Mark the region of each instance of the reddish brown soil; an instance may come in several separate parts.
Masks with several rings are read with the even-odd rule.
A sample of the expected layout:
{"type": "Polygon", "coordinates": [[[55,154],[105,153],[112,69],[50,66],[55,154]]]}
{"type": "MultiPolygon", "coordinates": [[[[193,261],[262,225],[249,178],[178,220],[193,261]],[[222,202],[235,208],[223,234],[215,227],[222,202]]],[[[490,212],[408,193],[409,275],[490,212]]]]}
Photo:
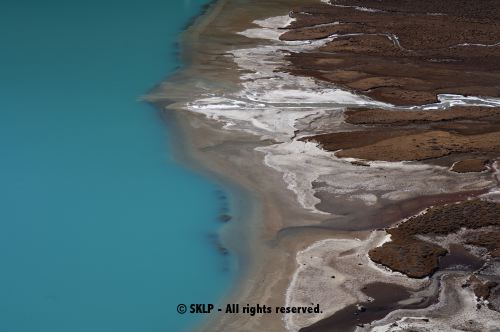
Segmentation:
{"type": "Polygon", "coordinates": [[[423,278],[433,273],[438,267],[439,257],[446,254],[447,250],[437,245],[412,238],[398,237],[393,237],[392,241],[385,244],[381,247],[372,249],[369,254],[371,259],[375,262],[389,267],[391,270],[403,273],[412,278],[423,278]]]}
{"type": "Polygon", "coordinates": [[[462,135],[454,134],[443,131],[430,131],[382,140],[375,143],[361,147],[346,149],[339,151],[336,155],[340,157],[351,157],[368,160],[397,161],[426,160],[424,159],[436,158],[449,155],[453,153],[464,153],[473,152],[485,154],[493,153],[498,154],[500,151],[500,132],[466,136],[462,135]]]}
{"type": "Polygon", "coordinates": [[[456,164],[453,170],[459,172],[484,170],[484,162],[481,166],[480,160],[496,157],[500,151],[500,108],[476,107],[453,107],[447,110],[408,111],[379,109],[350,109],[345,112],[345,122],[357,125],[363,125],[363,131],[332,133],[322,134],[303,138],[303,140],[315,141],[320,143],[321,147],[329,151],[343,150],[336,153],[340,157],[350,157],[368,160],[400,161],[407,160],[424,160],[456,154],[472,153],[478,154],[480,158],[470,158],[456,164]]]}
{"type": "Polygon", "coordinates": [[[352,124],[385,125],[393,125],[404,126],[416,124],[424,124],[449,121],[456,121],[465,120],[469,121],[476,120],[482,120],[500,122],[500,107],[462,107],[453,107],[446,110],[437,110],[403,111],[379,109],[361,109],[349,110],[345,112],[345,121],[352,124]]]}
{"type": "MultiPolygon", "coordinates": [[[[478,200],[474,200],[455,204],[450,204],[431,208],[425,213],[411,218],[396,227],[388,229],[387,233],[391,235],[391,241],[386,243],[379,247],[370,250],[369,255],[373,261],[414,278],[421,278],[432,274],[439,266],[439,256],[446,254],[447,250],[435,244],[424,241],[415,236],[420,235],[441,236],[457,232],[460,228],[479,229],[487,227],[500,227],[500,204],[478,200]]],[[[496,255],[499,244],[498,237],[500,230],[486,231],[478,236],[465,239],[466,243],[485,246],[496,255]]]]}
{"type": "MultiPolygon", "coordinates": [[[[395,105],[417,105],[437,102],[437,94],[446,93],[500,97],[500,46],[483,46],[497,44],[500,40],[500,11],[495,0],[475,1],[470,0],[442,1],[438,3],[429,0],[414,2],[409,1],[343,0],[325,4],[310,5],[294,8],[290,14],[295,19],[280,38],[284,40],[296,40],[319,39],[334,35],[338,36],[314,52],[289,54],[291,66],[284,68],[293,74],[311,76],[395,105]],[[355,6],[367,8],[377,10],[356,10],[355,6]]],[[[346,123],[375,126],[363,132],[326,134],[305,138],[319,142],[326,150],[335,151],[341,149],[337,156],[371,160],[397,161],[406,160],[424,160],[458,154],[476,154],[478,159],[495,158],[499,153],[500,108],[472,107],[454,107],[448,110],[410,111],[373,109],[347,110],[346,123]],[[404,127],[404,129],[386,128],[390,125],[404,127]]],[[[456,171],[479,168],[469,162],[457,164],[456,171]]]]}
{"type": "Polygon", "coordinates": [[[349,157],[367,160],[400,161],[424,160],[462,153],[477,153],[484,156],[496,156],[500,151],[500,132],[474,135],[461,135],[439,130],[401,130],[388,128],[386,129],[375,129],[363,131],[345,132],[323,134],[302,138],[305,140],[318,142],[323,149],[330,151],[342,150],[335,153],[339,157],[349,157]]]}
{"type": "Polygon", "coordinates": [[[476,297],[483,300],[487,300],[490,296],[490,295],[492,288],[496,287],[497,283],[496,282],[488,281],[489,280],[483,281],[480,279],[475,275],[471,275],[467,281],[466,285],[464,286],[469,287],[471,287],[476,297]]]}
{"type": "Polygon", "coordinates": [[[336,151],[342,149],[360,148],[378,142],[388,139],[395,138],[411,134],[416,134],[422,131],[418,130],[394,129],[386,130],[378,129],[372,129],[374,130],[342,132],[323,134],[302,138],[303,141],[314,141],[319,143],[323,149],[330,151],[336,151]]]}
{"type": "Polygon", "coordinates": [[[462,228],[476,229],[489,226],[500,226],[500,204],[481,200],[473,200],[460,203],[433,207],[427,209],[426,213],[413,217],[401,224],[396,228],[390,230],[391,234],[400,234],[406,236],[422,234],[446,235],[457,231],[462,228]]]}
{"type": "Polygon", "coordinates": [[[400,105],[425,104],[435,102],[437,93],[448,93],[500,97],[500,47],[486,47],[477,45],[494,45],[500,41],[500,15],[496,0],[474,1],[470,0],[454,1],[440,1],[438,5],[430,1],[409,2],[362,0],[345,0],[334,4],[380,9],[380,11],[361,11],[351,7],[341,7],[324,4],[294,8],[290,15],[296,19],[282,36],[282,40],[296,40],[319,39],[335,34],[340,36],[314,52],[293,54],[288,57],[292,64],[288,70],[294,74],[311,76],[355,90],[378,100],[400,105]]]}
{"type": "Polygon", "coordinates": [[[478,246],[484,247],[488,249],[492,257],[500,257],[500,230],[484,230],[484,231],[473,233],[468,235],[465,240],[465,243],[473,245],[478,246]]]}
{"type": "MultiPolygon", "coordinates": [[[[333,5],[319,4],[294,8],[290,15],[296,19],[281,36],[282,40],[312,40],[338,36],[314,51],[288,54],[289,65],[283,69],[292,74],[312,77],[395,106],[393,110],[379,109],[348,109],[345,114],[345,122],[359,127],[350,132],[322,133],[301,139],[318,142],[327,151],[336,151],[337,156],[357,158],[356,165],[366,166],[365,160],[403,161],[410,160],[450,166],[455,162],[452,172],[484,171],[486,161],[496,159],[500,151],[500,108],[472,107],[455,107],[445,110],[415,111],[402,110],[396,106],[416,106],[438,102],[438,94],[447,93],[500,98],[500,46],[493,46],[500,42],[500,7],[497,0],[418,0],[334,0],[333,5]],[[377,10],[356,10],[353,5],[377,10]]],[[[391,235],[391,241],[371,250],[369,254],[372,260],[416,279],[430,275],[439,268],[439,257],[448,253],[441,245],[421,240],[420,234],[433,239],[468,228],[460,242],[486,248],[489,256],[500,257],[500,204],[475,200],[454,204],[443,204],[386,231],[391,235]]],[[[487,299],[494,284],[475,277],[469,280],[469,285],[480,298],[487,299]]],[[[333,330],[336,323],[325,326],[316,326],[316,330],[333,330]]],[[[381,212],[393,217],[399,212],[395,209],[381,212]]]]}
{"type": "Polygon", "coordinates": [[[451,169],[453,171],[459,173],[476,172],[480,172],[486,170],[486,165],[488,161],[487,159],[465,159],[455,163],[451,169]]]}

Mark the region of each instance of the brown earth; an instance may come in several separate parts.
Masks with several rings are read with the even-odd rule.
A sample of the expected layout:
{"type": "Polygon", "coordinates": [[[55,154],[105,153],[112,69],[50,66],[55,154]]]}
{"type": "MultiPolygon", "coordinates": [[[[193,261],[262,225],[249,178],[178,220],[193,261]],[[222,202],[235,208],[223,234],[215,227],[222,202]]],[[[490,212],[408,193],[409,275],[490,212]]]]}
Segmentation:
{"type": "Polygon", "coordinates": [[[442,157],[453,154],[468,153],[475,153],[484,156],[496,156],[500,151],[500,132],[472,135],[466,135],[456,134],[441,130],[429,130],[380,128],[363,131],[344,132],[323,134],[302,138],[302,140],[314,141],[319,143],[322,148],[329,151],[337,151],[336,156],[344,158],[348,157],[367,160],[396,161],[416,161],[442,157]]]}
{"type": "Polygon", "coordinates": [[[438,267],[439,257],[446,254],[447,250],[437,245],[427,242],[412,238],[400,237],[392,237],[392,241],[385,244],[381,247],[372,249],[369,254],[371,259],[375,262],[388,267],[392,270],[403,273],[412,278],[423,278],[433,273],[438,267]]]}
{"type": "Polygon", "coordinates": [[[471,287],[474,292],[475,296],[480,299],[487,300],[490,296],[490,295],[492,288],[496,287],[498,283],[491,281],[483,281],[480,279],[475,275],[471,275],[464,286],[469,287],[471,287]]]}
{"type": "Polygon", "coordinates": [[[500,47],[493,46],[500,41],[500,14],[496,0],[475,1],[469,0],[456,1],[446,0],[436,4],[431,1],[403,1],[345,0],[335,1],[335,5],[355,6],[378,9],[380,11],[363,11],[350,7],[343,7],[321,4],[294,8],[290,15],[296,19],[282,36],[281,40],[298,40],[319,39],[334,35],[339,36],[316,51],[305,53],[293,53],[288,58],[292,65],[286,69],[294,74],[312,76],[360,92],[375,99],[397,105],[427,104],[437,101],[437,94],[450,93],[500,97],[500,47]]]}
{"type": "Polygon", "coordinates": [[[342,34],[349,33],[354,29],[356,29],[359,25],[352,23],[346,24],[335,24],[315,26],[295,29],[289,30],[280,36],[280,40],[288,41],[307,40],[322,39],[330,36],[334,34],[342,34]]]}
{"type": "Polygon", "coordinates": [[[362,125],[393,125],[404,126],[418,124],[426,124],[439,122],[467,120],[468,121],[479,120],[500,122],[500,107],[473,107],[458,106],[443,110],[430,110],[404,111],[380,109],[367,109],[363,108],[346,110],[345,115],[345,121],[348,123],[362,125]]]}
{"type": "MultiPolygon", "coordinates": [[[[500,11],[495,0],[476,1],[468,0],[445,0],[438,3],[429,0],[411,1],[342,0],[324,4],[293,7],[290,16],[296,19],[284,31],[280,38],[284,40],[299,40],[320,39],[335,35],[336,37],[314,51],[289,54],[290,65],[284,69],[294,74],[314,77],[394,105],[419,105],[437,102],[437,94],[449,93],[490,97],[500,97],[500,31],[500,11]],[[370,9],[357,10],[356,6],[370,9]]],[[[409,160],[424,160],[453,155],[474,154],[473,159],[494,159],[499,154],[500,108],[463,106],[442,110],[425,110],[412,111],[377,109],[349,109],[345,115],[346,122],[363,126],[364,132],[321,134],[303,139],[317,141],[325,149],[331,151],[341,150],[336,156],[372,160],[396,161],[409,160]],[[366,125],[376,127],[366,129],[366,125]],[[393,126],[404,127],[397,130],[393,126]]],[[[467,162],[456,164],[456,170],[478,169],[478,165],[467,162]]]]}
{"type": "Polygon", "coordinates": [[[468,235],[464,241],[469,244],[483,246],[487,248],[492,256],[497,256],[500,245],[499,237],[500,233],[500,203],[496,203],[479,200],[473,200],[460,203],[432,207],[423,214],[415,216],[395,227],[385,230],[391,237],[391,241],[385,243],[381,246],[370,250],[369,255],[374,262],[384,265],[392,270],[400,272],[414,278],[420,278],[430,275],[439,268],[439,257],[447,253],[446,249],[436,244],[419,239],[417,235],[436,236],[443,236],[458,232],[461,228],[474,229],[479,229],[495,227],[494,231],[489,230],[473,235],[468,235]]]}
{"type": "Polygon", "coordinates": [[[349,157],[368,160],[399,161],[410,160],[424,160],[451,155],[470,153],[478,155],[478,158],[470,158],[456,164],[453,170],[459,172],[484,170],[484,164],[480,160],[495,158],[500,150],[500,108],[496,107],[453,107],[447,110],[428,110],[410,111],[378,109],[350,109],[345,112],[345,122],[362,126],[363,131],[342,132],[322,134],[301,138],[305,140],[318,142],[323,149],[330,151],[342,150],[335,154],[340,157],[349,157]]]}
{"type": "Polygon", "coordinates": [[[500,258],[500,230],[483,230],[485,231],[477,232],[473,233],[466,236],[465,241],[466,245],[467,244],[484,247],[489,251],[492,257],[496,257],[500,258]]]}
{"type": "Polygon", "coordinates": [[[372,144],[360,147],[345,149],[336,153],[337,157],[350,157],[367,160],[398,161],[426,160],[432,158],[437,158],[449,155],[453,153],[467,153],[471,152],[484,154],[493,153],[498,154],[500,151],[500,132],[465,136],[442,131],[427,131],[420,133],[385,139],[372,144]]]}
{"type": "MultiPolygon", "coordinates": [[[[457,106],[442,110],[425,110],[419,106],[438,102],[438,95],[446,93],[485,97],[500,97],[500,7],[497,0],[476,1],[472,0],[334,0],[331,5],[323,4],[295,7],[289,15],[295,19],[281,35],[280,40],[317,40],[334,36],[316,50],[286,55],[289,64],[283,70],[295,75],[312,77],[382,102],[392,104],[389,109],[348,109],[345,113],[345,122],[355,127],[350,131],[330,133],[325,132],[300,139],[304,141],[315,141],[325,150],[336,152],[336,156],[356,158],[355,165],[368,166],[367,160],[398,161],[424,161],[435,165],[452,166],[451,170],[458,173],[483,171],[488,160],[496,160],[500,152],[500,107],[457,106]],[[417,106],[410,110],[398,106],[417,106]]],[[[445,264],[440,265],[441,256],[455,259],[452,246],[459,246],[470,256],[478,258],[479,263],[466,269],[475,270],[492,257],[500,257],[500,204],[478,200],[452,204],[442,204],[385,231],[391,235],[391,241],[369,251],[369,256],[373,261],[413,278],[427,277],[437,270],[447,268],[445,264]],[[457,234],[456,243],[449,244],[451,253],[439,243],[436,237],[457,234]],[[485,257],[476,257],[474,252],[467,252],[469,246],[484,247],[485,257]]],[[[475,276],[469,279],[468,284],[479,298],[488,298],[496,284],[475,276]]],[[[333,330],[326,320],[311,326],[311,330],[333,330]]]]}
{"type": "Polygon", "coordinates": [[[500,203],[496,203],[482,200],[472,200],[454,204],[449,204],[441,206],[430,207],[424,214],[412,217],[392,230],[391,234],[400,234],[406,236],[410,236],[420,234],[444,235],[456,232],[462,228],[476,229],[489,226],[500,226],[500,203]]]}
{"type": "Polygon", "coordinates": [[[371,130],[361,131],[341,132],[322,134],[299,139],[305,141],[314,141],[319,143],[322,148],[328,151],[335,151],[343,149],[362,148],[360,147],[368,146],[374,143],[388,139],[400,137],[409,134],[416,134],[420,132],[419,130],[394,129],[386,130],[375,129],[371,130]]]}
{"type": "Polygon", "coordinates": [[[488,161],[487,159],[467,159],[463,160],[456,162],[450,170],[458,173],[477,172],[481,172],[485,170],[486,170],[486,165],[488,161]]]}

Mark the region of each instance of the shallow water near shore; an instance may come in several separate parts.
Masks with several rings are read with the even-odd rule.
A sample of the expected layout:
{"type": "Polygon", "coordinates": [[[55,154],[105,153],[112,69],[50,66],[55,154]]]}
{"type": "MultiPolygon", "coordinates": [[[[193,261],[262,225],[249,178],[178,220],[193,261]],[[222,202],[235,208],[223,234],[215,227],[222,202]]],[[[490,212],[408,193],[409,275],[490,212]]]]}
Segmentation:
{"type": "Polygon", "coordinates": [[[0,165],[0,260],[2,267],[0,278],[0,331],[183,331],[195,325],[200,316],[178,314],[175,307],[180,303],[214,303],[222,296],[235,277],[235,262],[217,251],[217,232],[221,225],[218,216],[231,208],[223,189],[209,180],[178,165],[169,157],[168,144],[182,144],[169,136],[156,111],[138,98],[180,65],[175,46],[180,32],[208,1],[196,0],[177,1],[115,2],[12,1],[8,0],[0,14],[1,41],[0,66],[0,147],[3,156],[0,165]]]}

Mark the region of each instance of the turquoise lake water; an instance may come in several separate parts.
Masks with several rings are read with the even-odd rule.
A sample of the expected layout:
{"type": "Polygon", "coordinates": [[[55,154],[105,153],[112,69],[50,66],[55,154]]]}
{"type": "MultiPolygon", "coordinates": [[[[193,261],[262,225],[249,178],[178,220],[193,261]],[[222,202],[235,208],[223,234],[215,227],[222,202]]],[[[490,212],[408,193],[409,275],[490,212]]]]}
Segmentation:
{"type": "Polygon", "coordinates": [[[180,65],[175,44],[179,33],[202,8],[203,0],[172,0],[121,1],[3,0],[0,15],[0,332],[20,332],[183,331],[202,317],[177,314],[177,303],[215,302],[227,289],[234,276],[231,260],[218,254],[210,234],[216,234],[220,224],[217,218],[226,203],[219,197],[217,185],[175,163],[169,156],[169,140],[167,131],[156,110],[144,103],[138,102],[138,98],[180,65]]]}

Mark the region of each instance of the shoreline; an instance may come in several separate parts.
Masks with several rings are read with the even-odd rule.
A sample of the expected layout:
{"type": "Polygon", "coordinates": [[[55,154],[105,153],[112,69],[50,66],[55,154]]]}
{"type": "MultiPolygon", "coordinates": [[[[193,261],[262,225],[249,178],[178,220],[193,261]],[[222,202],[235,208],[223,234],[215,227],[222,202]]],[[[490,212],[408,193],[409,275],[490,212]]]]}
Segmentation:
{"type": "MultiPolygon", "coordinates": [[[[296,267],[295,256],[286,254],[283,258],[282,253],[301,251],[305,249],[309,243],[339,235],[340,231],[312,229],[295,235],[292,231],[285,235],[277,232],[278,225],[267,231],[264,221],[286,215],[279,204],[273,204],[274,199],[272,193],[268,194],[238,174],[239,169],[233,164],[216,155],[208,156],[199,150],[199,140],[204,140],[203,133],[199,133],[200,128],[193,127],[191,122],[202,120],[205,125],[209,124],[207,129],[227,138],[226,130],[220,128],[220,124],[212,120],[205,119],[203,115],[188,113],[168,111],[170,133],[182,135],[183,145],[172,146],[172,155],[176,161],[220,184],[230,196],[232,219],[219,227],[219,239],[223,247],[228,249],[230,255],[235,255],[237,268],[234,282],[220,298],[219,303],[261,304],[264,298],[270,299],[266,305],[272,302],[277,306],[285,306],[285,298],[273,298],[276,294],[265,288],[261,294],[253,295],[260,282],[267,282],[261,278],[263,274],[270,277],[267,281],[271,284],[276,276],[268,274],[278,262],[284,267],[276,284],[285,294],[296,267]],[[223,174],[219,173],[221,169],[227,172],[223,174]],[[283,251],[283,247],[292,249],[283,251]],[[289,243],[297,239],[296,243],[289,243]]],[[[232,328],[226,325],[232,321],[246,321],[249,316],[241,315],[238,320],[236,315],[215,314],[215,316],[205,318],[193,329],[197,331],[209,331],[232,328]]],[[[301,210],[296,201],[293,193],[288,191],[278,175],[278,187],[282,198],[286,199],[290,205],[295,204],[297,209],[301,210]]],[[[278,173],[264,164],[262,158],[256,160],[257,175],[262,171],[278,173]]],[[[276,323],[281,324],[281,317],[277,315],[274,319],[263,319],[262,321],[270,323],[276,328],[276,323]]],[[[213,132],[210,136],[215,136],[213,132]]]]}
{"type": "MultiPolygon", "coordinates": [[[[232,299],[239,293],[238,289],[244,278],[249,273],[252,256],[248,252],[249,241],[243,238],[248,235],[247,225],[250,221],[259,219],[260,207],[259,199],[250,191],[232,178],[226,177],[214,170],[204,157],[196,152],[196,148],[190,140],[196,133],[190,125],[188,115],[180,115],[162,108],[162,112],[172,112],[168,116],[169,135],[176,134],[176,138],[182,137],[183,144],[171,147],[172,157],[177,162],[187,168],[210,179],[223,188],[224,192],[228,196],[230,221],[220,223],[217,230],[217,242],[214,246],[214,250],[220,249],[225,250],[230,254],[231,268],[234,275],[232,282],[219,297],[218,304],[233,303],[232,299]]],[[[194,326],[193,330],[204,330],[213,317],[202,318],[198,324],[194,326]]],[[[220,255],[226,254],[220,251],[220,255]]]]}
{"type": "MultiPolygon", "coordinates": [[[[176,160],[230,188],[238,217],[221,228],[221,241],[238,258],[240,269],[235,282],[220,302],[273,306],[306,305],[313,299],[325,306],[325,313],[319,316],[289,317],[276,314],[250,316],[216,314],[203,321],[198,330],[227,330],[231,331],[280,330],[298,331],[334,316],[340,310],[368,300],[362,289],[363,285],[391,278],[392,285],[415,291],[414,297],[428,298],[437,297],[440,279],[428,278],[413,280],[373,262],[368,255],[369,250],[384,244],[387,238],[374,229],[392,226],[434,204],[451,204],[492,187],[489,174],[464,174],[459,177],[449,172],[446,167],[408,162],[393,163],[376,161],[361,165],[352,160],[338,158],[332,153],[319,149],[314,143],[300,142],[301,138],[321,130],[350,131],[356,127],[342,121],[344,108],[381,105],[373,100],[317,82],[307,80],[282,74],[285,57],[274,53],[311,50],[307,44],[279,42],[280,29],[291,21],[285,14],[295,5],[316,4],[320,1],[278,1],[262,4],[247,2],[235,4],[228,0],[215,1],[182,36],[181,49],[185,67],[155,89],[147,99],[161,109],[166,109],[176,129],[172,133],[181,144],[173,148],[176,160]],[[316,292],[326,287],[325,280],[317,276],[318,270],[325,278],[336,261],[345,263],[336,270],[349,287],[339,283],[332,291],[340,292],[342,299],[333,306],[328,295],[316,292]],[[308,282],[317,287],[306,291],[308,282]],[[300,257],[309,252],[317,252],[310,257],[300,257]],[[334,122],[323,124],[322,117],[334,122]],[[429,180],[433,186],[425,184],[423,179],[429,180]],[[433,286],[422,290],[430,282],[433,286]],[[273,116],[274,111],[284,115],[273,116]],[[318,266],[316,259],[323,259],[318,266]]],[[[344,323],[354,328],[355,320],[341,315],[344,323]]],[[[410,307],[403,305],[394,309],[394,313],[410,307]]]]}
{"type": "MultiPolygon", "coordinates": [[[[281,220],[287,216],[306,215],[318,225],[325,217],[312,214],[298,205],[294,193],[289,191],[279,172],[265,165],[263,153],[253,150],[262,144],[260,138],[254,135],[224,129],[222,123],[207,118],[203,115],[177,109],[179,103],[169,98],[147,100],[167,116],[171,127],[170,136],[175,135],[175,139],[171,139],[173,155],[176,161],[222,184],[232,198],[232,211],[237,213],[232,220],[220,227],[220,240],[230,253],[236,256],[238,271],[234,282],[220,299],[220,303],[262,304],[285,306],[285,294],[296,267],[295,257],[279,247],[293,247],[292,252],[303,250],[312,240],[327,238],[339,232],[310,230],[309,234],[299,234],[301,240],[292,245],[288,239],[282,240],[277,232],[281,227],[281,220]],[[245,159],[252,161],[252,170],[242,172],[238,165],[214,153],[206,152],[222,141],[227,142],[235,141],[245,147],[245,153],[254,155],[245,159]],[[277,263],[284,267],[279,275],[269,273],[277,263]],[[273,179],[273,190],[268,190],[270,183],[252,183],[253,180],[261,181],[273,179]],[[276,220],[275,225],[264,224],[263,220],[276,220]],[[267,283],[268,287],[259,287],[258,283],[267,283]],[[275,287],[282,288],[279,292],[273,291],[275,287]],[[250,182],[245,175],[253,176],[250,182]],[[278,203],[274,196],[278,192],[278,203]],[[276,293],[284,296],[276,298],[276,293]],[[292,211],[285,211],[293,206],[292,211]],[[181,141],[182,145],[174,144],[181,141]],[[309,241],[302,240],[309,237],[309,241]]],[[[232,315],[216,314],[203,320],[193,329],[202,331],[229,330],[233,327],[245,330],[260,328],[253,324],[262,324],[264,329],[282,330],[282,315],[267,316],[263,319],[248,319],[248,315],[232,315]],[[245,323],[246,327],[241,328],[240,323],[245,323]]],[[[180,49],[184,64],[183,68],[166,82],[176,82],[178,74],[192,65],[191,45],[196,42],[199,33],[221,10],[228,1],[220,0],[214,2],[181,36],[180,49]]],[[[152,90],[153,97],[158,90],[165,91],[164,82],[152,90]]],[[[293,239],[295,235],[285,236],[293,239]]]]}
{"type": "MultiPolygon", "coordinates": [[[[169,102],[159,101],[149,101],[147,94],[143,100],[158,110],[162,121],[168,128],[168,132],[171,155],[172,159],[186,168],[211,180],[223,188],[225,194],[229,195],[229,212],[232,219],[226,222],[220,222],[217,232],[219,249],[228,250],[229,254],[236,256],[231,259],[231,266],[235,275],[232,283],[219,298],[218,304],[235,303],[234,299],[242,286],[244,276],[249,274],[252,259],[252,255],[249,254],[248,241],[234,241],[234,237],[243,238],[242,234],[247,231],[246,226],[250,220],[256,220],[261,211],[260,200],[237,179],[225,175],[213,165],[214,160],[210,160],[198,152],[198,146],[192,141],[196,134],[196,129],[189,124],[193,118],[204,116],[169,109],[169,102]],[[183,144],[174,144],[181,141],[183,144]],[[240,245],[245,242],[244,248],[240,245]]],[[[168,81],[179,72],[189,65],[187,53],[186,39],[196,39],[198,32],[218,12],[227,0],[212,0],[204,6],[201,13],[189,22],[179,36],[179,51],[181,55],[183,66],[163,81],[168,81]]],[[[207,317],[202,319],[190,329],[195,331],[208,329],[216,317],[207,317]]],[[[148,94],[158,89],[162,82],[159,82],[148,94]]],[[[214,127],[218,127],[219,123],[213,123],[214,127]]],[[[214,250],[218,249],[216,244],[214,250]]]]}
{"type": "MultiPolygon", "coordinates": [[[[210,179],[221,186],[230,197],[230,210],[231,220],[220,225],[218,229],[218,240],[224,249],[227,249],[230,255],[234,255],[235,275],[233,282],[220,297],[218,303],[221,305],[227,303],[240,303],[241,293],[247,285],[246,277],[258,275],[255,264],[259,255],[254,252],[250,253],[250,242],[256,242],[257,231],[249,232],[251,222],[262,221],[262,202],[264,198],[258,196],[257,190],[251,190],[248,183],[240,178],[223,174],[220,169],[229,169],[232,165],[225,165],[219,169],[216,164],[220,163],[224,164],[223,159],[208,157],[199,151],[199,142],[195,142],[199,137],[197,130],[190,122],[195,121],[211,122],[210,125],[213,129],[224,132],[220,123],[207,119],[203,115],[169,109],[169,102],[148,101],[146,96],[146,101],[159,111],[162,119],[169,129],[171,156],[175,161],[187,168],[210,179]],[[253,240],[247,239],[250,233],[253,240]],[[182,141],[182,145],[173,143],[182,141]]],[[[223,7],[227,0],[213,0],[205,6],[204,11],[192,21],[180,35],[179,49],[183,63],[183,67],[179,71],[189,66],[188,44],[195,42],[200,30],[204,28],[223,7]]],[[[219,324],[220,316],[202,318],[191,330],[198,331],[212,330],[214,326],[219,324]]],[[[159,86],[152,88],[153,93],[159,86]]],[[[165,80],[170,80],[175,73],[165,80]]]]}

